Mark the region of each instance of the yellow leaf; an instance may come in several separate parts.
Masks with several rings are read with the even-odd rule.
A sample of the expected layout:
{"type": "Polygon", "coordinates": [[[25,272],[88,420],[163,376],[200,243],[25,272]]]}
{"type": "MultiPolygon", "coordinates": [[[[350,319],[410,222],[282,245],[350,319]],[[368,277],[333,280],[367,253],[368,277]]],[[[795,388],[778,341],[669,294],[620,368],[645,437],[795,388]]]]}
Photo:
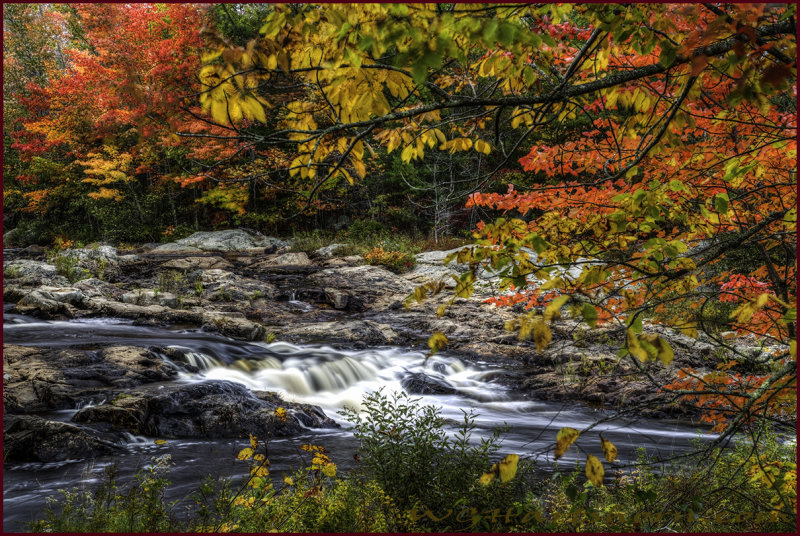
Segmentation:
{"type": "Polygon", "coordinates": [[[366,173],[366,167],[364,163],[360,160],[355,160],[353,163],[356,173],[359,177],[363,179],[365,177],[366,173]]]}
{"type": "Polygon", "coordinates": [[[544,314],[544,319],[547,321],[551,321],[560,318],[560,314],[559,309],[569,300],[569,296],[565,295],[561,295],[553,299],[548,305],[545,309],[544,314]]]}
{"type": "Polygon", "coordinates": [[[286,422],[287,414],[287,413],[286,409],[282,407],[278,407],[275,411],[275,415],[283,422],[286,422]]]}
{"type": "Polygon", "coordinates": [[[482,475],[479,479],[479,481],[482,485],[487,486],[496,478],[496,476],[495,472],[491,472],[483,473],[482,475]]]}
{"type": "Polygon", "coordinates": [[[533,339],[538,351],[542,350],[552,341],[552,334],[550,328],[545,323],[542,317],[538,317],[533,324],[533,339]]]}
{"type": "Polygon", "coordinates": [[[626,345],[629,353],[643,362],[647,362],[650,356],[646,350],[641,347],[639,340],[633,330],[629,328],[626,334],[626,345]]]}
{"type": "Polygon", "coordinates": [[[563,284],[563,280],[561,277],[558,277],[547,280],[544,284],[539,287],[540,290],[548,290],[563,284]]]}
{"type": "Polygon", "coordinates": [[[609,462],[614,462],[617,456],[618,451],[615,445],[611,442],[600,436],[601,442],[601,447],[603,451],[605,459],[609,462]]]}
{"type": "Polygon", "coordinates": [[[448,304],[441,304],[437,309],[437,317],[442,317],[446,313],[447,305],[448,304]]]}
{"type": "Polygon", "coordinates": [[[796,359],[797,340],[791,340],[790,343],[790,354],[792,358],[792,359],[796,359]]]}
{"type": "Polygon", "coordinates": [[[257,447],[258,443],[257,437],[249,433],[249,437],[251,448],[254,449],[257,447]]]}
{"type": "Polygon", "coordinates": [[[448,339],[442,332],[436,332],[430,336],[428,340],[428,345],[430,349],[430,356],[438,352],[448,344],[448,339]]]}
{"type": "Polygon", "coordinates": [[[499,464],[499,474],[501,482],[505,483],[513,479],[517,472],[519,456],[516,454],[510,454],[503,459],[499,464]]]}
{"type": "Polygon", "coordinates": [[[335,477],[337,468],[335,464],[333,463],[328,463],[322,467],[322,473],[327,476],[332,478],[335,477]]]}
{"type": "Polygon", "coordinates": [[[252,457],[254,453],[254,452],[253,448],[247,447],[249,448],[242,449],[237,456],[237,459],[242,460],[246,460],[252,457]]]}
{"type": "Polygon", "coordinates": [[[767,293],[763,293],[758,296],[755,305],[756,310],[760,310],[761,309],[766,305],[770,298],[770,295],[767,293]]]}
{"type": "Polygon", "coordinates": [[[294,482],[292,478],[290,477],[285,477],[284,479],[284,483],[287,485],[291,486],[294,485],[294,482]]]}
{"type": "Polygon", "coordinates": [[[658,349],[657,357],[663,364],[667,366],[671,363],[674,358],[674,353],[671,347],[667,341],[660,336],[657,340],[657,351],[658,349]]]}
{"type": "Polygon", "coordinates": [[[579,430],[569,427],[562,427],[557,434],[555,451],[554,456],[556,460],[561,457],[569,446],[577,439],[580,434],[579,430]]]}
{"type": "Polygon", "coordinates": [[[167,441],[162,439],[157,439],[153,441],[155,444],[160,446],[163,445],[167,444],[167,441]]]}
{"type": "Polygon", "coordinates": [[[255,467],[251,469],[250,474],[259,477],[267,476],[269,475],[269,471],[266,467],[260,466],[262,467],[255,467]]]}
{"type": "Polygon", "coordinates": [[[211,113],[213,120],[219,124],[228,125],[227,106],[225,100],[214,99],[211,104],[211,113]]]}
{"type": "Polygon", "coordinates": [[[413,146],[409,145],[408,145],[402,150],[401,155],[401,160],[404,162],[410,162],[410,161],[415,153],[414,152],[415,150],[413,146]]]}
{"type": "Polygon", "coordinates": [[[598,458],[592,455],[587,455],[586,468],[586,476],[595,486],[600,487],[603,485],[604,469],[602,464],[598,458]]]}

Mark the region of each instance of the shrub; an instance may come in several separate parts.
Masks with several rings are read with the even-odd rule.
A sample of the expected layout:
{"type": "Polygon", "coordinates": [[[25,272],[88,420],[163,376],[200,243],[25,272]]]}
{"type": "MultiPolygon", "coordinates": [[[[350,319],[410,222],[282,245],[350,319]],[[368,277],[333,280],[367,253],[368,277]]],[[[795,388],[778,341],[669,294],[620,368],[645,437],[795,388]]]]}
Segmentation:
{"type": "MultiPolygon", "coordinates": [[[[492,466],[490,458],[498,451],[502,430],[498,429],[488,438],[477,444],[470,444],[471,434],[475,427],[474,414],[465,412],[463,421],[454,436],[450,437],[444,427],[445,422],[435,407],[418,405],[419,399],[411,399],[404,393],[386,395],[380,390],[365,397],[363,404],[364,416],[348,408],[342,412],[348,420],[354,423],[354,435],[359,441],[366,473],[371,478],[394,499],[399,509],[407,510],[413,507],[438,513],[457,508],[459,504],[481,509],[507,507],[524,484],[525,476],[530,473],[531,465],[522,465],[516,478],[505,484],[482,485],[478,478],[492,466]]],[[[437,530],[464,526],[453,517],[433,526],[437,530]]],[[[422,522],[430,523],[432,519],[426,518],[422,522]]]]}
{"type": "Polygon", "coordinates": [[[68,279],[70,283],[74,283],[88,276],[89,275],[88,271],[77,266],[79,261],[78,257],[71,252],[66,252],[62,253],[57,253],[50,256],[51,261],[55,267],[58,274],[68,279]]]}
{"type": "Polygon", "coordinates": [[[364,260],[367,264],[374,265],[380,265],[384,266],[391,271],[395,273],[403,273],[411,269],[415,264],[415,258],[413,254],[396,251],[386,251],[381,247],[376,247],[369,251],[364,256],[364,260]]]}
{"type": "Polygon", "coordinates": [[[69,491],[62,490],[63,500],[48,499],[48,506],[45,512],[45,519],[31,524],[31,531],[36,532],[165,532],[181,531],[179,524],[170,514],[170,505],[165,501],[164,493],[169,482],[163,477],[171,464],[169,456],[154,458],[152,467],[141,470],[126,490],[120,490],[116,483],[116,465],[106,469],[104,483],[93,492],[82,492],[76,489],[69,491]],[[59,513],[54,510],[55,506],[60,506],[59,513]]]}

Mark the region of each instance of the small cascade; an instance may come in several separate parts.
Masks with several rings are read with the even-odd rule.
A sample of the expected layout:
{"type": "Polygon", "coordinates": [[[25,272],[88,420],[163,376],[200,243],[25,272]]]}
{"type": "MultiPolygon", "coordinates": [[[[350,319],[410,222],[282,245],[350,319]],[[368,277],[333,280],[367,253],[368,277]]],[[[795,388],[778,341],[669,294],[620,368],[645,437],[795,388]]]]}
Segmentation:
{"type": "Polygon", "coordinates": [[[122,434],[127,444],[132,445],[142,446],[149,445],[154,445],[153,439],[142,436],[132,434],[126,431],[123,431],[122,434]]]}
{"type": "Polygon", "coordinates": [[[103,405],[107,402],[107,398],[103,398],[97,399],[92,398],[82,402],[77,402],[75,409],[79,410],[91,407],[103,405]]]}
{"type": "MultiPolygon", "coordinates": [[[[354,351],[339,350],[324,346],[299,346],[284,342],[260,343],[273,356],[257,360],[239,359],[228,365],[221,362],[202,361],[195,356],[200,372],[196,374],[181,374],[184,381],[227,380],[238,382],[253,390],[277,391],[288,400],[322,406],[331,416],[344,407],[359,407],[364,395],[382,387],[390,391],[403,391],[402,380],[410,374],[420,373],[452,387],[451,392],[456,393],[446,401],[453,413],[465,405],[465,398],[473,402],[488,402],[509,399],[504,387],[481,380],[483,372],[466,366],[459,360],[440,355],[426,359],[424,354],[395,348],[378,348],[354,351]]],[[[443,400],[439,398],[436,403],[441,404],[443,400]]]]}
{"type": "Polygon", "coordinates": [[[288,303],[293,306],[298,308],[305,312],[311,311],[314,307],[312,305],[304,301],[298,299],[297,294],[297,289],[293,289],[290,293],[288,303]]]}
{"type": "Polygon", "coordinates": [[[186,352],[183,356],[186,363],[196,367],[201,370],[207,370],[216,367],[225,366],[225,363],[211,356],[198,352],[186,352]]]}

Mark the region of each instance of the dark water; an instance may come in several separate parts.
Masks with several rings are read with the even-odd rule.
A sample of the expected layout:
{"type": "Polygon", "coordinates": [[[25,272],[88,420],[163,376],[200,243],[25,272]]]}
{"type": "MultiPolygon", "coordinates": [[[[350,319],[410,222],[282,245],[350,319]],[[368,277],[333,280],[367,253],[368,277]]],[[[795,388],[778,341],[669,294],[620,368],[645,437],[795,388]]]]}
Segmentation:
{"type": "MultiPolygon", "coordinates": [[[[323,346],[297,346],[285,343],[246,343],[195,330],[170,329],[133,326],[128,320],[98,319],[64,322],[48,322],[6,313],[3,326],[4,342],[19,345],[93,349],[115,344],[180,347],[204,371],[198,374],[184,374],[176,381],[191,382],[206,379],[224,379],[241,382],[250,388],[281,392],[287,399],[320,405],[325,412],[343,425],[342,429],[314,430],[298,438],[271,440],[269,449],[272,472],[275,476],[301,466],[307,458],[299,448],[304,442],[324,445],[341,471],[353,468],[357,446],[342,416],[336,413],[344,407],[358,407],[363,395],[382,387],[388,392],[401,390],[400,381],[408,372],[422,372],[444,378],[458,389],[454,395],[421,395],[421,403],[439,406],[443,415],[454,423],[463,421],[463,410],[477,413],[474,439],[478,441],[504,422],[512,428],[504,436],[501,453],[515,453],[535,459],[542,470],[553,470],[551,455],[557,429],[567,425],[581,430],[600,420],[604,421],[581,436],[558,463],[563,468],[584,460],[587,452],[602,457],[597,432],[601,432],[619,448],[618,466],[623,467],[636,458],[637,448],[644,448],[648,454],[663,461],[690,451],[699,434],[705,441],[714,437],[698,433],[695,427],[644,419],[632,421],[612,418],[612,414],[575,405],[526,400],[491,380],[499,371],[488,364],[466,366],[453,356],[436,355],[423,366],[424,354],[401,348],[380,348],[346,351],[323,346]]],[[[185,499],[208,474],[238,477],[246,473],[246,463],[236,460],[236,453],[246,445],[246,440],[169,440],[166,445],[156,445],[153,438],[131,436],[125,454],[88,461],[78,460],[48,464],[4,464],[4,531],[25,530],[25,523],[41,516],[46,497],[56,495],[58,489],[91,489],[111,463],[117,463],[121,481],[129,478],[156,456],[170,455],[174,468],[169,474],[171,499],[185,499]]],[[[52,413],[49,418],[69,421],[76,409],[52,413]]]]}

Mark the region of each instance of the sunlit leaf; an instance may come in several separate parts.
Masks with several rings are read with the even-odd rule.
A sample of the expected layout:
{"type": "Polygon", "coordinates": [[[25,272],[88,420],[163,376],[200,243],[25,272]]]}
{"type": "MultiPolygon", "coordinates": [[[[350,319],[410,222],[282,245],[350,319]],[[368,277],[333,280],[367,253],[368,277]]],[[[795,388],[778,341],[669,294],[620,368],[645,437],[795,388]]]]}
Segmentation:
{"type": "Polygon", "coordinates": [[[253,448],[248,447],[243,449],[242,449],[237,456],[237,459],[241,460],[245,460],[249,459],[253,456],[254,452],[253,448]]]}
{"type": "Polygon", "coordinates": [[[598,458],[592,455],[587,455],[586,466],[586,476],[595,486],[600,487],[603,485],[604,467],[598,458]]]}
{"type": "Polygon", "coordinates": [[[569,446],[577,439],[580,434],[579,430],[569,427],[562,427],[557,434],[554,456],[556,460],[561,457],[569,446]]]}
{"type": "Polygon", "coordinates": [[[601,447],[604,454],[605,459],[609,462],[614,462],[617,456],[618,451],[615,445],[611,442],[600,436],[601,442],[601,447]]]}

